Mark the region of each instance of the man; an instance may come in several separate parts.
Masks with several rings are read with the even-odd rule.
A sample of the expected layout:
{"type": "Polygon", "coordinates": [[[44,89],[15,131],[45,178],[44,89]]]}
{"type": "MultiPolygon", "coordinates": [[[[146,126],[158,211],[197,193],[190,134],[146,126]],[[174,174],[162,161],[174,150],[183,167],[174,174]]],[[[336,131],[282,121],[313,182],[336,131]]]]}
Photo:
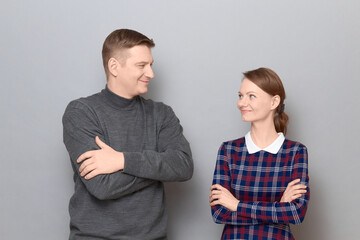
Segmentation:
{"type": "Polygon", "coordinates": [[[127,29],[121,29],[113,32],[107,37],[104,43],[102,52],[107,81],[106,87],[100,92],[91,96],[70,102],[63,116],[64,138],[64,143],[69,153],[74,173],[75,191],[70,201],[69,207],[70,217],[70,239],[166,239],[167,215],[164,193],[163,182],[184,181],[192,178],[193,168],[193,162],[189,145],[182,133],[182,128],[179,121],[170,107],[162,103],[146,100],[140,96],[148,91],[149,82],[154,76],[152,69],[153,58],[150,49],[155,46],[154,42],[139,32],[127,29]]]}

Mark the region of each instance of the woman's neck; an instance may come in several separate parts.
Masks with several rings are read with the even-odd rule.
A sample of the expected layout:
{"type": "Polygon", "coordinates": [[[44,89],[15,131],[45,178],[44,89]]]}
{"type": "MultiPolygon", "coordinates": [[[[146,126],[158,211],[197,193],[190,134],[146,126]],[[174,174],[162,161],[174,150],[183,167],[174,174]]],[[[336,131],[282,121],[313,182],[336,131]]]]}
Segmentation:
{"type": "Polygon", "coordinates": [[[263,149],[270,145],[277,139],[278,135],[275,128],[273,121],[269,122],[268,120],[268,122],[254,123],[251,124],[251,137],[255,145],[262,149],[263,149]]]}

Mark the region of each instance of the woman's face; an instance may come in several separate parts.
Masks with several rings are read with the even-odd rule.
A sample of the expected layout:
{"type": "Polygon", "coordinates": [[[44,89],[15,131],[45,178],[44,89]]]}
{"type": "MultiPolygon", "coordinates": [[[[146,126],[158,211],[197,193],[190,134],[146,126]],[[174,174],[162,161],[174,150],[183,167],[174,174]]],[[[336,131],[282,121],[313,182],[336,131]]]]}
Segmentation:
{"type": "Polygon", "coordinates": [[[240,88],[239,95],[239,99],[237,105],[240,111],[242,116],[242,120],[248,122],[254,122],[270,120],[273,121],[273,117],[275,110],[278,105],[280,100],[279,96],[272,96],[267,93],[260,88],[255,84],[249,80],[245,78],[242,83],[240,88]]]}

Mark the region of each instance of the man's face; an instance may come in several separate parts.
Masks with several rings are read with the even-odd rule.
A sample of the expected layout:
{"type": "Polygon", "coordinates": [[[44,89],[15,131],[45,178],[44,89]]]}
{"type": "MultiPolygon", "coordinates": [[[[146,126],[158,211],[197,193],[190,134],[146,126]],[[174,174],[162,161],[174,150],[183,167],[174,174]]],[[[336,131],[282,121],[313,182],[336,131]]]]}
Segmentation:
{"type": "Polygon", "coordinates": [[[153,59],[150,48],[146,46],[142,45],[138,45],[126,50],[121,54],[125,55],[124,59],[119,61],[118,75],[115,80],[120,94],[119,95],[125,98],[132,98],[138,95],[145,94],[148,90],[149,80],[155,77],[152,69],[153,59]]]}

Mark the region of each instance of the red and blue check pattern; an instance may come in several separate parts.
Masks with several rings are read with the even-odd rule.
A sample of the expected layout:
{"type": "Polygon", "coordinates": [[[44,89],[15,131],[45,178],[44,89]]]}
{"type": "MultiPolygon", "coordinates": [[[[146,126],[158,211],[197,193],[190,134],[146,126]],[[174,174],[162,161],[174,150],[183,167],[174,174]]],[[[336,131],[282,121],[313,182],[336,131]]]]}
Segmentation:
{"type": "Polygon", "coordinates": [[[245,137],[239,139],[223,143],[218,152],[217,161],[213,180],[213,184],[219,184],[226,188],[240,201],[237,210],[233,212],[220,205],[213,206],[211,209],[213,218],[215,222],[225,224],[222,236],[222,239],[250,239],[254,240],[277,239],[294,239],[291,233],[289,224],[300,224],[304,219],[310,195],[309,186],[306,194],[290,203],[280,203],[281,196],[290,181],[300,178],[300,183],[308,186],[309,182],[308,169],[307,150],[305,146],[297,142],[291,141],[286,139],[277,154],[272,154],[265,151],[260,151],[253,154],[249,154],[246,147],[245,137]]]}

